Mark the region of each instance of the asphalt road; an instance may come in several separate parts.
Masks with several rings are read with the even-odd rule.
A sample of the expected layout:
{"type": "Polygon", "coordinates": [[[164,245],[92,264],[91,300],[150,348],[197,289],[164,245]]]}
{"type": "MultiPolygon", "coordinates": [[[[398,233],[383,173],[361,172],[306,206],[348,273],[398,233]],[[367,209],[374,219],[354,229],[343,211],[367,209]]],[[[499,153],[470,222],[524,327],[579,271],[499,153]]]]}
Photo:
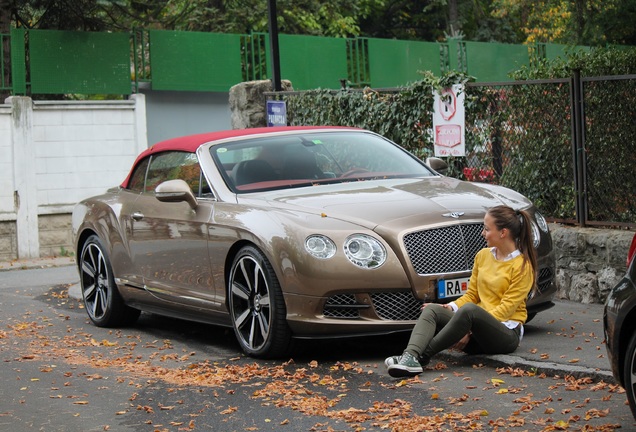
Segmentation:
{"type": "Polygon", "coordinates": [[[144,431],[217,430],[228,431],[489,430],[636,430],[636,426],[622,390],[612,381],[602,335],[602,306],[560,302],[528,324],[522,344],[514,355],[486,357],[443,352],[419,378],[397,381],[386,374],[383,363],[384,357],[401,352],[409,335],[322,341],[300,341],[289,358],[276,361],[255,360],[242,355],[231,330],[147,314],[132,328],[103,329],[92,326],[77,298],[77,272],[74,266],[27,268],[22,270],[0,271],[0,380],[0,430],[21,431],[144,431]]]}

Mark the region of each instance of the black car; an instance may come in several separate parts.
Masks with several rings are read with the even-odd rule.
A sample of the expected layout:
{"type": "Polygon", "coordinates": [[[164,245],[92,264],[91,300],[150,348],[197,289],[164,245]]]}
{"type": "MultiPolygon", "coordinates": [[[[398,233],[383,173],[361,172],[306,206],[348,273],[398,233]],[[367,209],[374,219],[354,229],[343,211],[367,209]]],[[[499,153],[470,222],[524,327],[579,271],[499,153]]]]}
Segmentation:
{"type": "Polygon", "coordinates": [[[608,296],[604,311],[604,328],[607,350],[613,374],[616,380],[625,388],[632,413],[636,419],[636,258],[636,234],[630,246],[627,259],[627,272],[623,279],[614,287],[608,296]]]}

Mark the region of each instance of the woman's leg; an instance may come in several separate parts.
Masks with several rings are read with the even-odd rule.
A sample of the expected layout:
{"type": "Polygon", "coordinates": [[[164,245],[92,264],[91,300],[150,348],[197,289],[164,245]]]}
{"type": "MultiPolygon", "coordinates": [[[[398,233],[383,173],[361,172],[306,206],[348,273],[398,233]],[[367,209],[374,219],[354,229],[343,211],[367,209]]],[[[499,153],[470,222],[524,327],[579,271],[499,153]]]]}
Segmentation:
{"type": "Polygon", "coordinates": [[[423,357],[430,357],[452,346],[468,333],[471,332],[471,345],[477,344],[482,353],[491,354],[503,354],[513,352],[519,344],[519,335],[515,330],[509,329],[490,314],[477,305],[468,303],[464,305],[453,315],[451,319],[431,340],[422,353],[423,357]]]}
{"type": "Polygon", "coordinates": [[[455,314],[439,304],[428,304],[422,311],[413,329],[407,346],[405,350],[417,358],[421,357],[431,341],[438,332],[448,324],[455,314]]]}
{"type": "Polygon", "coordinates": [[[407,347],[401,356],[390,357],[385,360],[389,374],[393,377],[398,377],[413,376],[423,372],[423,365],[427,364],[429,359],[422,356],[422,353],[436,333],[448,323],[453,316],[453,312],[445,308],[438,304],[428,304],[422,311],[418,320],[413,330],[407,347]]]}

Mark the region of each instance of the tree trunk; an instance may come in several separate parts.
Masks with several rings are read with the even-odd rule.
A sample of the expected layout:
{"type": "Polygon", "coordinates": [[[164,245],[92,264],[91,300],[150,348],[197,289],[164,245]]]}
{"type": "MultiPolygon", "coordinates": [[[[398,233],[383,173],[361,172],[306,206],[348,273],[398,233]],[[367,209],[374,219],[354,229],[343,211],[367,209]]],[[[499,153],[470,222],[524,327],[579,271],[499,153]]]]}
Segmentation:
{"type": "Polygon", "coordinates": [[[574,5],[575,9],[573,24],[575,30],[576,44],[581,45],[585,44],[584,37],[584,32],[586,21],[585,13],[586,5],[586,0],[576,0],[574,5]]]}
{"type": "Polygon", "coordinates": [[[458,0],[448,0],[449,16],[449,35],[454,36],[459,35],[461,31],[461,25],[459,21],[458,0]]]}

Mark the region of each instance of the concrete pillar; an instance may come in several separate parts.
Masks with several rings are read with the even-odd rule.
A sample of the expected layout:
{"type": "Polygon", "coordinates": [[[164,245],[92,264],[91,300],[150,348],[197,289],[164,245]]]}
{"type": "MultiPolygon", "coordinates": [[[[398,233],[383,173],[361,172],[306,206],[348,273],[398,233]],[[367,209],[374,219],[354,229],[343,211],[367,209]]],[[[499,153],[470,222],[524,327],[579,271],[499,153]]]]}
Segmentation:
{"type": "Polygon", "coordinates": [[[138,154],[147,149],[148,147],[147,119],[146,112],[146,104],[145,95],[140,93],[130,95],[130,99],[135,102],[134,118],[135,126],[135,140],[138,154]]]}
{"type": "Polygon", "coordinates": [[[39,258],[39,236],[35,152],[32,130],[33,126],[33,104],[31,98],[22,96],[11,96],[6,101],[12,106],[12,124],[14,179],[14,197],[16,212],[16,230],[18,259],[33,258],[39,258]]]}

